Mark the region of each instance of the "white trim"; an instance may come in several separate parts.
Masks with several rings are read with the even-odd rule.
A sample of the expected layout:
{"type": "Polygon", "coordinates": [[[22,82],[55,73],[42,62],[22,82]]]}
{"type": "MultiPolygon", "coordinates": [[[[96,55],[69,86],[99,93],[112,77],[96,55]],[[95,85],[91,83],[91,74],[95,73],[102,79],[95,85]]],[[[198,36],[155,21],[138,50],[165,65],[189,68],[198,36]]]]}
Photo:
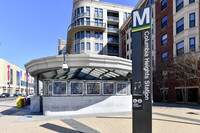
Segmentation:
{"type": "Polygon", "coordinates": [[[116,85],[116,95],[127,95],[127,90],[128,86],[127,82],[117,82],[116,85]],[[118,93],[117,90],[117,85],[120,84],[126,84],[126,88],[125,89],[126,93],[124,94],[118,93]]]}
{"type": "Polygon", "coordinates": [[[61,81],[52,81],[52,96],[67,96],[67,82],[61,81]],[[56,82],[64,82],[66,85],[66,94],[54,94],[54,88],[53,83],[56,82]]]}
{"type": "Polygon", "coordinates": [[[101,84],[101,82],[86,82],[86,95],[92,96],[93,95],[101,95],[101,87],[102,89],[101,84]],[[100,88],[99,92],[100,94],[88,94],[88,92],[87,87],[88,83],[96,83],[94,84],[99,83],[99,90],[100,88]]]}
{"type": "Polygon", "coordinates": [[[105,95],[115,95],[116,86],[114,82],[102,82],[103,86],[102,84],[103,88],[102,86],[102,94],[105,95]],[[113,94],[104,94],[104,83],[108,83],[113,84],[113,94]]]}

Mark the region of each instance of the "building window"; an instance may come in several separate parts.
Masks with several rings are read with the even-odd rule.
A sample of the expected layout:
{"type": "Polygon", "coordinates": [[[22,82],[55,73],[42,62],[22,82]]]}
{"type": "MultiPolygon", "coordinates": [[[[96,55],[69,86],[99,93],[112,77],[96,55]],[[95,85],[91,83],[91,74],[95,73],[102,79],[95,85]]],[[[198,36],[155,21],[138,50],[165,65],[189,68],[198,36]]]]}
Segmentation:
{"type": "Polygon", "coordinates": [[[99,47],[100,51],[103,51],[103,43],[100,43],[99,47]]]}
{"type": "Polygon", "coordinates": [[[86,7],[86,16],[90,16],[90,7],[86,7]]]}
{"type": "Polygon", "coordinates": [[[127,35],[126,36],[128,41],[129,37],[129,33],[127,31],[127,35]]]}
{"type": "Polygon", "coordinates": [[[17,80],[16,85],[20,85],[20,72],[18,71],[16,71],[16,78],[17,80]]]}
{"type": "Polygon", "coordinates": [[[100,32],[99,35],[99,39],[103,39],[103,32],[100,32]]]}
{"type": "MultiPolygon", "coordinates": [[[[154,50],[154,40],[152,40],[152,50],[154,50]]],[[[132,46],[131,46],[132,47],[132,46]]],[[[132,49],[132,48],[131,49],[132,49]]]]}
{"type": "Polygon", "coordinates": [[[97,43],[95,43],[95,51],[99,51],[99,44],[97,43]]]}
{"type": "Polygon", "coordinates": [[[83,41],[81,44],[81,50],[84,50],[85,48],[84,49],[85,45],[83,41]]]}
{"type": "Polygon", "coordinates": [[[80,10],[81,9],[77,8],[77,17],[81,16],[80,15],[80,10]]]}
{"type": "Polygon", "coordinates": [[[126,47],[127,53],[129,50],[129,44],[127,44],[126,47]]]}
{"type": "Polygon", "coordinates": [[[95,19],[95,26],[98,26],[98,19],[95,19]]]}
{"type": "Polygon", "coordinates": [[[77,46],[77,50],[79,53],[80,49],[80,43],[78,43],[77,46]]]}
{"type": "Polygon", "coordinates": [[[103,27],[103,20],[101,19],[98,20],[99,22],[98,26],[103,27]]]}
{"type": "Polygon", "coordinates": [[[84,37],[84,31],[81,31],[81,39],[85,38],[84,37]]]}
{"type": "Polygon", "coordinates": [[[189,41],[190,47],[190,51],[195,51],[195,36],[194,38],[190,38],[189,41]]]}
{"type": "Polygon", "coordinates": [[[162,52],[162,62],[167,62],[167,56],[168,52],[164,52],[163,54],[162,52]]]}
{"type": "Polygon", "coordinates": [[[132,42],[130,42],[131,50],[132,48],[132,42]]]}
{"type": "Polygon", "coordinates": [[[99,17],[98,16],[98,8],[95,8],[94,15],[95,18],[99,17]]]}
{"type": "Polygon", "coordinates": [[[99,9],[99,18],[103,18],[103,9],[99,9]]]}
{"type": "Polygon", "coordinates": [[[75,43],[75,54],[77,50],[77,45],[75,43]]]}
{"type": "Polygon", "coordinates": [[[155,3],[154,2],[154,0],[149,0],[147,4],[148,5],[155,3]]]}
{"type": "Polygon", "coordinates": [[[84,7],[81,7],[81,16],[84,16],[84,7]]]}
{"type": "Polygon", "coordinates": [[[161,3],[161,11],[163,11],[167,6],[167,0],[163,0],[161,3]]]}
{"type": "Polygon", "coordinates": [[[80,24],[80,19],[77,19],[77,26],[81,25],[80,24]]]}
{"type": "Polygon", "coordinates": [[[164,34],[162,37],[162,46],[166,44],[167,44],[167,34],[164,34]]]}
{"type": "Polygon", "coordinates": [[[195,13],[191,13],[193,14],[190,14],[189,18],[190,20],[190,28],[195,27],[195,13]]]}
{"type": "Polygon", "coordinates": [[[152,23],[152,29],[151,27],[152,31],[152,34],[154,34],[154,25],[152,23]]]}
{"type": "Polygon", "coordinates": [[[75,40],[77,40],[77,34],[75,32],[75,40]]]}
{"type": "Polygon", "coordinates": [[[194,3],[196,1],[194,0],[189,0],[189,4],[194,3]]]}
{"type": "Polygon", "coordinates": [[[84,25],[84,18],[81,18],[81,25],[84,25]]]}
{"type": "Polygon", "coordinates": [[[89,38],[90,38],[90,31],[86,31],[86,37],[89,38]]]}
{"type": "Polygon", "coordinates": [[[177,23],[176,21],[176,32],[177,34],[184,30],[184,18],[180,19],[177,23]]]}
{"type": "Polygon", "coordinates": [[[161,28],[165,28],[163,27],[167,26],[167,16],[166,16],[162,18],[162,23],[161,28]]]}
{"type": "Polygon", "coordinates": [[[127,12],[124,12],[124,22],[127,18],[127,12]]]}
{"type": "Polygon", "coordinates": [[[176,0],[176,12],[177,12],[181,9],[182,9],[184,5],[184,1],[182,0],[176,0]]]}
{"type": "Polygon", "coordinates": [[[129,59],[129,55],[127,55],[127,59],[129,59]]]}
{"type": "Polygon", "coordinates": [[[90,42],[87,42],[87,50],[90,50],[90,42]]]}
{"type": "Polygon", "coordinates": [[[95,32],[95,39],[98,39],[99,35],[98,36],[98,32],[95,32]]]}
{"type": "Polygon", "coordinates": [[[80,32],[78,32],[77,35],[77,39],[80,39],[80,32]]]}
{"type": "Polygon", "coordinates": [[[176,48],[177,56],[184,54],[184,41],[183,41],[181,42],[180,42],[176,44],[176,48]]]}
{"type": "Polygon", "coordinates": [[[86,25],[90,25],[90,18],[86,18],[86,25]]]}

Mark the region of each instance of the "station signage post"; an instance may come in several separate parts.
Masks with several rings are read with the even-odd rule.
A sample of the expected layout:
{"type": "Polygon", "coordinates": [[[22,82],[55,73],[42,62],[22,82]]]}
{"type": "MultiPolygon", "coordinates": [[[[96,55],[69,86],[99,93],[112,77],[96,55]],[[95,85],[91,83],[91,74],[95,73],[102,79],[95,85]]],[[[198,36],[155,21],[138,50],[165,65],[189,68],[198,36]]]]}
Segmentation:
{"type": "Polygon", "coordinates": [[[135,10],[132,11],[132,65],[132,108],[133,122],[132,120],[133,128],[133,133],[152,133],[152,99],[151,95],[152,85],[152,69],[151,71],[152,64],[151,49],[152,51],[151,44],[151,8],[152,7],[149,6],[135,10]]]}

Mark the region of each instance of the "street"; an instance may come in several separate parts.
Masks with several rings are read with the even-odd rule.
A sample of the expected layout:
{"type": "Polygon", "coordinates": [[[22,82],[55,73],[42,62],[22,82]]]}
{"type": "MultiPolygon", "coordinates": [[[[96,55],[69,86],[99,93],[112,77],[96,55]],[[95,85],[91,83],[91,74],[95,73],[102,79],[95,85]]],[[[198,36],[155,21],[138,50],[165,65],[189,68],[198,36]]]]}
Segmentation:
{"type": "MultiPolygon", "coordinates": [[[[109,114],[90,115],[74,116],[67,116],[57,117],[43,116],[41,113],[37,114],[30,113],[30,107],[28,106],[20,109],[16,108],[15,98],[8,98],[0,102],[0,133],[14,133],[29,132],[36,133],[34,132],[49,133],[53,133],[57,132],[64,133],[78,133],[82,132],[87,133],[132,133],[132,119],[131,112],[127,113],[109,114]]],[[[153,123],[152,128],[153,126],[153,133],[199,133],[200,129],[200,107],[188,107],[172,104],[174,105],[160,103],[162,104],[154,104],[153,109],[153,113],[152,117],[153,123]]]]}
{"type": "Polygon", "coordinates": [[[0,102],[7,101],[11,101],[16,100],[17,97],[15,97],[9,96],[11,97],[6,97],[4,98],[0,97],[0,102]]]}

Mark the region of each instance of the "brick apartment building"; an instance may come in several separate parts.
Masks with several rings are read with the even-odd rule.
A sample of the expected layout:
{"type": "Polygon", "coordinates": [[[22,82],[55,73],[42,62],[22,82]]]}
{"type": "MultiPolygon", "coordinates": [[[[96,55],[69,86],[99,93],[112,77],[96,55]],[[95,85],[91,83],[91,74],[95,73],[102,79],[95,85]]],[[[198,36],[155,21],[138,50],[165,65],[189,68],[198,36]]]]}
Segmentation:
{"type": "MultiPolygon", "coordinates": [[[[196,83],[190,82],[185,86],[182,85],[177,77],[176,73],[172,73],[169,69],[173,67],[177,59],[185,56],[190,53],[199,52],[199,16],[200,12],[199,8],[200,6],[200,2],[196,0],[160,0],[162,1],[154,0],[140,0],[137,5],[135,9],[150,5],[151,5],[152,9],[152,51],[153,73],[153,93],[154,101],[161,101],[183,103],[200,103],[200,90],[196,83]]],[[[123,24],[120,29],[121,34],[122,54],[123,58],[131,59],[132,54],[131,23],[131,15],[123,24]]]]}

